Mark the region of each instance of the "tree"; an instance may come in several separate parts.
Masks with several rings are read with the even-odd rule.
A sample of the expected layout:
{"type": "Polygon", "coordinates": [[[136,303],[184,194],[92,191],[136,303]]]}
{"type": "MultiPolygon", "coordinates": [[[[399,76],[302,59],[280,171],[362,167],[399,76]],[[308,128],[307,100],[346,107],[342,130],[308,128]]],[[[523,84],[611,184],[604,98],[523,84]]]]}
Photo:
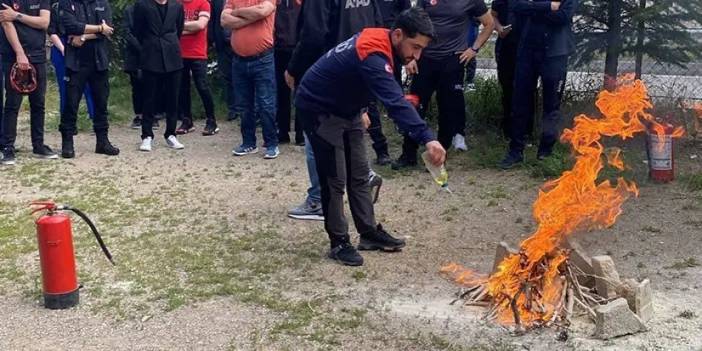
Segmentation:
{"type": "Polygon", "coordinates": [[[640,77],[643,58],[646,57],[656,62],[672,64],[683,68],[694,59],[702,57],[702,44],[695,39],[688,30],[689,27],[702,24],[702,1],[676,0],[583,0],[580,5],[579,14],[575,27],[577,44],[576,65],[586,64],[605,54],[605,76],[616,77],[618,73],[619,58],[623,56],[636,57],[636,74],[640,77]]]}

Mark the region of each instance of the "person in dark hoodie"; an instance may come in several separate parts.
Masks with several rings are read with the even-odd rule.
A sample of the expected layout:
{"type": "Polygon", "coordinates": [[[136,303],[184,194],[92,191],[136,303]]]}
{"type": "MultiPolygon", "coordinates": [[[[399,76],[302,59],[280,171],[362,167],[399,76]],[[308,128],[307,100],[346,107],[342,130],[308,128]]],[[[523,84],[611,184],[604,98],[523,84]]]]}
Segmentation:
{"type": "MultiPolygon", "coordinates": [[[[291,118],[291,89],[286,85],[284,73],[288,65],[297,41],[297,24],[300,11],[302,4],[302,0],[278,0],[276,11],[274,35],[275,48],[274,52],[277,92],[277,117],[278,135],[279,143],[289,143],[291,138],[289,137],[291,118]]],[[[304,138],[299,120],[296,117],[295,126],[295,142],[298,146],[304,144],[304,138]]]]}
{"type": "MultiPolygon", "coordinates": [[[[364,1],[320,0],[305,0],[302,5],[298,26],[298,41],[285,74],[286,83],[292,89],[310,67],[326,52],[365,28],[382,26],[382,17],[377,2],[373,0],[364,1]]],[[[321,204],[321,192],[313,152],[311,145],[307,142],[305,147],[307,167],[311,185],[307,192],[307,196],[304,202],[289,211],[288,216],[295,219],[312,220],[324,220],[321,204]]],[[[378,175],[370,179],[377,184],[382,180],[378,175]]],[[[301,111],[296,110],[296,116],[301,116],[301,111]]]]}
{"type": "Polygon", "coordinates": [[[425,122],[420,117],[415,109],[404,97],[403,90],[394,77],[394,63],[398,57],[403,64],[419,59],[423,50],[434,36],[433,26],[426,12],[418,8],[413,8],[400,14],[392,31],[381,28],[369,28],[338,45],[320,58],[305,74],[299,86],[295,102],[309,140],[314,150],[322,191],[322,204],[325,220],[325,228],[329,236],[331,247],[327,257],[346,265],[358,266],[363,264],[363,258],[350,243],[348,224],[344,215],[344,191],[348,191],[348,199],[355,226],[360,236],[359,250],[399,251],[405,246],[405,241],[394,237],[376,223],[367,180],[369,169],[363,130],[371,124],[362,112],[371,98],[377,99],[387,108],[389,116],[403,133],[426,146],[430,162],[437,166],[443,165],[445,157],[445,151],[425,122]]]}
{"type": "Polygon", "coordinates": [[[152,126],[155,112],[166,110],[166,127],[164,135],[168,147],[177,150],[185,148],[176,138],[176,131],[178,104],[178,95],[180,87],[181,72],[183,67],[179,41],[184,28],[184,10],[182,5],[175,0],[139,0],[134,6],[134,20],[135,36],[141,45],[140,64],[143,75],[145,97],[140,150],[146,152],[152,151],[154,136],[152,126]],[[159,98],[159,94],[164,94],[163,98],[159,98]]]}
{"type": "Polygon", "coordinates": [[[109,126],[108,117],[109,79],[109,51],[110,39],[113,33],[112,14],[108,0],[60,0],[59,9],[61,23],[70,39],[70,43],[66,48],[65,55],[67,84],[66,91],[67,99],[65,109],[61,116],[61,122],[59,127],[62,137],[62,158],[75,158],[73,142],[73,136],[76,130],[76,120],[80,100],[87,84],[89,86],[95,103],[95,115],[93,121],[93,127],[96,137],[95,153],[113,156],[120,154],[120,150],[112,145],[108,138],[108,130],[109,126]]]}
{"type": "Polygon", "coordinates": [[[524,22],[518,49],[512,105],[512,117],[509,122],[510,139],[509,150],[498,166],[503,169],[509,169],[523,162],[523,154],[526,144],[526,132],[534,113],[534,97],[540,77],[543,93],[543,109],[541,135],[537,155],[537,160],[543,160],[551,155],[555,144],[558,139],[558,124],[561,120],[560,105],[567,73],[568,56],[575,51],[574,35],[571,28],[576,9],[578,5],[578,0],[549,1],[535,1],[517,0],[512,4],[515,14],[524,22]]]}
{"type": "Polygon", "coordinates": [[[123,55],[123,71],[129,75],[131,90],[131,97],[134,116],[131,126],[132,129],[141,129],[143,110],[143,103],[144,97],[142,72],[139,66],[139,55],[141,51],[141,45],[134,35],[134,5],[130,5],[125,8],[122,27],[124,40],[123,55]]]}

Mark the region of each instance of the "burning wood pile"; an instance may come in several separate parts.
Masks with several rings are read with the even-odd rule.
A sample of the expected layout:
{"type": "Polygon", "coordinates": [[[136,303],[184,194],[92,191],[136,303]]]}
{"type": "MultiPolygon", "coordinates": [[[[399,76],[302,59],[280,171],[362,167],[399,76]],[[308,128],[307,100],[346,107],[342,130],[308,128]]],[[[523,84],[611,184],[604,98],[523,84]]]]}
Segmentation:
{"type": "MultiPolygon", "coordinates": [[[[561,141],[571,145],[576,162],[572,169],[563,173],[558,179],[547,182],[540,191],[533,207],[533,215],[537,225],[535,232],[520,244],[519,250],[512,250],[504,242],[499,245],[493,274],[487,276],[479,274],[454,263],[442,267],[442,272],[463,287],[459,300],[464,300],[467,305],[486,306],[488,310],[485,318],[514,328],[515,333],[522,333],[533,328],[553,326],[561,330],[558,337],[565,340],[574,313],[581,311],[597,322],[596,336],[604,339],[645,330],[644,321],[649,319],[652,306],[650,302],[651,292],[649,282],[621,281],[611,260],[608,256],[588,257],[573,239],[572,234],[611,227],[622,212],[622,204],[631,196],[638,196],[637,185],[620,177],[614,184],[608,180],[598,180],[599,173],[604,167],[604,162],[619,170],[626,169],[619,148],[606,148],[602,143],[603,137],[618,137],[625,140],[641,132],[664,130],[647,111],[652,108],[645,86],[640,80],[625,79],[615,91],[604,91],[599,94],[596,105],[601,113],[602,118],[593,118],[583,115],[574,118],[574,127],[563,132],[561,141]]],[[[673,134],[682,136],[683,128],[677,128],[673,134]]]]}

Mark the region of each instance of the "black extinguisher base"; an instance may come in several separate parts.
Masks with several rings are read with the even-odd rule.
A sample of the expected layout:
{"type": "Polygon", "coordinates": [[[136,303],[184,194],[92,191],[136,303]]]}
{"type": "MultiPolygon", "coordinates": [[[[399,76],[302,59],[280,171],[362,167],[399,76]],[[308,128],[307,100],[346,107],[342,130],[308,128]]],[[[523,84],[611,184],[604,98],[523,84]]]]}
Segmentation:
{"type": "Polygon", "coordinates": [[[67,309],[76,306],[79,302],[79,288],[71,292],[63,294],[44,294],[44,306],[49,309],[67,309]]]}

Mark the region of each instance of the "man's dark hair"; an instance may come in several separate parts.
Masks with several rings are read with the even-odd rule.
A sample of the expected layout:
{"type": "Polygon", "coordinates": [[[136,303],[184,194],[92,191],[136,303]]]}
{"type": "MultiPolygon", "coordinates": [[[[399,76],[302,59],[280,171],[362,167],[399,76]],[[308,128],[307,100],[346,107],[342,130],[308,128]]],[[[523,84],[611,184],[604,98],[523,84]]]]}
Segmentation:
{"type": "Polygon", "coordinates": [[[408,37],[413,38],[420,34],[428,37],[434,40],[435,36],[434,27],[428,14],[424,9],[417,7],[412,7],[401,12],[396,19],[393,29],[401,29],[408,37]]]}

